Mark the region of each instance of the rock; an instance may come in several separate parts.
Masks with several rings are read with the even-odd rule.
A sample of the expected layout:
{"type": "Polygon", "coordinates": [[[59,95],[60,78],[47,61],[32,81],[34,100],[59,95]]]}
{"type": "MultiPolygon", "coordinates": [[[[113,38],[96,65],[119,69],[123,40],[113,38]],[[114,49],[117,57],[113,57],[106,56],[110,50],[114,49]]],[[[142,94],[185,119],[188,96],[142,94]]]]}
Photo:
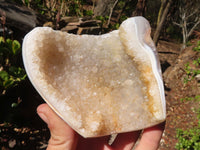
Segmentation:
{"type": "Polygon", "coordinates": [[[97,21],[95,20],[86,20],[88,21],[81,22],[80,25],[82,27],[87,27],[96,26],[97,25],[97,21]]]}
{"type": "Polygon", "coordinates": [[[43,24],[43,27],[48,27],[55,28],[55,25],[53,25],[53,22],[47,22],[43,24]]]}
{"type": "Polygon", "coordinates": [[[42,18],[39,17],[34,11],[27,8],[23,6],[19,6],[15,3],[12,1],[0,0],[0,10],[6,14],[6,22],[5,24],[8,29],[12,30],[14,34],[14,38],[19,40],[23,40],[20,38],[24,37],[24,35],[35,27],[40,24],[41,21],[42,24],[42,18]],[[38,21],[39,19],[40,21],[38,21]]]}
{"type": "Polygon", "coordinates": [[[60,30],[64,32],[72,33],[76,34],[78,29],[78,26],[67,26],[63,28],[60,30]]]}
{"type": "Polygon", "coordinates": [[[200,81],[200,74],[199,74],[195,76],[196,79],[199,83],[200,81]]]}
{"type": "Polygon", "coordinates": [[[88,34],[99,35],[101,31],[101,27],[97,26],[95,27],[79,27],[77,33],[79,35],[84,34],[88,34]]]}
{"type": "Polygon", "coordinates": [[[14,148],[16,144],[16,140],[15,139],[11,139],[10,141],[9,139],[8,145],[9,143],[9,148],[14,148]]]}
{"type": "Polygon", "coordinates": [[[23,58],[25,67],[28,75],[31,81],[37,90],[54,111],[75,130],[84,137],[94,137],[103,136],[115,133],[119,133],[143,129],[154,125],[164,121],[166,116],[164,90],[159,62],[155,48],[149,34],[150,26],[147,20],[142,17],[136,17],[128,19],[122,23],[119,29],[107,34],[99,36],[91,35],[75,35],[53,30],[50,28],[37,28],[26,35],[23,45],[23,58]]]}
{"type": "Polygon", "coordinates": [[[74,22],[79,22],[80,20],[81,19],[77,17],[73,17],[65,16],[67,17],[62,17],[60,21],[63,21],[67,23],[74,22]]]}
{"type": "Polygon", "coordinates": [[[68,26],[80,26],[81,22],[71,22],[66,25],[68,26]]]}
{"type": "Polygon", "coordinates": [[[159,56],[160,62],[161,62],[162,70],[163,74],[167,69],[168,67],[173,66],[175,62],[174,60],[176,60],[179,55],[180,51],[180,44],[173,43],[165,41],[159,40],[157,48],[159,56]]]}
{"type": "Polygon", "coordinates": [[[194,58],[197,54],[197,52],[193,51],[192,47],[188,47],[188,48],[181,52],[177,59],[176,60],[173,65],[166,69],[166,70],[163,74],[164,79],[166,84],[168,87],[172,87],[174,78],[176,78],[181,75],[179,71],[180,70],[182,70],[183,73],[185,69],[185,64],[191,61],[193,57],[194,58]]]}
{"type": "Polygon", "coordinates": [[[66,16],[67,17],[62,17],[59,22],[59,25],[60,29],[66,27],[69,23],[73,22],[74,23],[75,22],[76,23],[81,21],[81,18],[76,17],[72,17],[66,16]]]}
{"type": "Polygon", "coordinates": [[[25,30],[29,30],[35,27],[36,25],[37,18],[35,13],[31,10],[30,10],[25,7],[18,6],[13,3],[4,0],[0,0],[0,9],[6,13],[6,24],[12,25],[25,30]]]}
{"type": "Polygon", "coordinates": [[[90,34],[99,35],[101,31],[101,27],[98,25],[102,22],[98,20],[92,20],[91,19],[92,18],[81,18],[67,17],[63,17],[59,23],[60,28],[61,26],[61,31],[64,31],[69,33],[80,34],[78,35],[83,34],[90,34]],[[91,20],[89,20],[87,19],[89,19],[91,20]]]}

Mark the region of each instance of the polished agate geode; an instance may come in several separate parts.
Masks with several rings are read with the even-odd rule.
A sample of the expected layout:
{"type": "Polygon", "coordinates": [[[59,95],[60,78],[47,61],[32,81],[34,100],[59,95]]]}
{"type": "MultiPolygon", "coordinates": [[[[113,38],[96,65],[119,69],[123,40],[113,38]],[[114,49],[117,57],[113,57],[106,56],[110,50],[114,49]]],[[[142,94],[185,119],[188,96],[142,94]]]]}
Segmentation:
{"type": "Polygon", "coordinates": [[[149,127],[164,121],[166,117],[164,92],[161,74],[160,65],[155,48],[150,36],[150,26],[147,20],[142,17],[134,17],[126,20],[122,23],[119,29],[103,35],[75,35],[53,30],[47,27],[39,27],[34,29],[26,35],[23,44],[23,57],[25,68],[30,79],[35,88],[55,112],[75,130],[84,137],[95,137],[107,135],[114,133],[118,133],[138,130],[149,127]]]}

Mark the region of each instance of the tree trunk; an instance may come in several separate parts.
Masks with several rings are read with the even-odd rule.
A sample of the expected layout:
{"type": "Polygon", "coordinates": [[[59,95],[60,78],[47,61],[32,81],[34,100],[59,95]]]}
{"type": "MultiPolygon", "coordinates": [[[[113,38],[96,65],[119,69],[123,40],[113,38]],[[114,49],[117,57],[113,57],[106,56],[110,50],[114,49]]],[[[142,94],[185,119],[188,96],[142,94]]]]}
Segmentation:
{"type": "Polygon", "coordinates": [[[184,14],[183,25],[182,30],[183,34],[182,32],[183,36],[183,44],[182,48],[183,50],[186,46],[187,38],[187,23],[185,17],[185,16],[184,14]]]}
{"type": "Polygon", "coordinates": [[[136,9],[132,14],[132,16],[144,16],[145,14],[146,4],[147,0],[138,0],[137,7],[136,5],[136,9]]]}
{"type": "Polygon", "coordinates": [[[157,26],[156,30],[154,34],[153,40],[156,45],[157,45],[157,43],[159,39],[160,33],[162,29],[163,25],[165,21],[170,8],[172,1],[173,0],[169,0],[167,3],[162,15],[161,19],[158,26],[157,26]]]}
{"type": "Polygon", "coordinates": [[[182,35],[183,39],[182,44],[183,42],[182,49],[183,50],[185,48],[190,36],[191,36],[196,27],[200,24],[200,18],[199,14],[200,12],[199,7],[198,3],[199,5],[200,0],[186,1],[188,0],[180,0],[179,3],[179,12],[178,10],[179,18],[180,20],[177,22],[172,22],[176,25],[182,29],[182,35]]]}
{"type": "Polygon", "coordinates": [[[94,10],[94,15],[97,16],[109,16],[114,4],[115,4],[115,1],[117,0],[98,0],[97,4],[94,10]]]}
{"type": "Polygon", "coordinates": [[[163,9],[165,8],[167,0],[161,0],[161,4],[158,15],[157,22],[157,27],[159,25],[161,18],[161,17],[163,13],[163,9]]]}

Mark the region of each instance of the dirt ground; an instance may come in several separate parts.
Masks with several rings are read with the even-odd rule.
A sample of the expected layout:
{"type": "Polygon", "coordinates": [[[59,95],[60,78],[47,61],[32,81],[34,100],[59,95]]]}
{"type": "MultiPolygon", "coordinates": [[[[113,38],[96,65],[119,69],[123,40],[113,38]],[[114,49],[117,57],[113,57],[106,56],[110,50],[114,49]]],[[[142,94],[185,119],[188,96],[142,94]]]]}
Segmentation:
{"type": "MultiPolygon", "coordinates": [[[[182,51],[181,52],[179,44],[170,43],[163,41],[161,41],[157,47],[162,64],[163,69],[167,63],[168,67],[163,73],[163,77],[165,84],[166,103],[167,109],[167,116],[165,130],[161,142],[159,150],[171,150],[175,149],[175,144],[177,143],[176,132],[177,129],[188,129],[193,127],[197,125],[198,121],[197,119],[197,115],[194,110],[199,108],[199,102],[190,101],[182,102],[181,99],[187,97],[194,97],[200,94],[200,85],[197,80],[193,79],[186,84],[184,84],[184,79],[186,75],[185,70],[185,65],[188,61],[192,65],[192,60],[197,57],[198,54],[192,50],[193,46],[189,47],[182,51]]],[[[194,40],[193,43],[197,43],[194,40]]]]}
{"type": "MultiPolygon", "coordinates": [[[[192,97],[200,93],[200,87],[199,83],[195,80],[190,81],[185,85],[183,81],[185,76],[184,68],[184,64],[196,57],[196,53],[192,52],[192,47],[188,47],[185,51],[180,52],[180,45],[169,42],[164,41],[160,41],[157,47],[162,66],[164,82],[165,82],[166,101],[167,107],[167,114],[166,125],[162,140],[161,141],[159,150],[173,150],[177,141],[176,136],[176,128],[187,129],[196,125],[197,125],[197,121],[196,114],[194,110],[195,108],[199,107],[199,102],[181,102],[180,99],[186,97],[192,97]]],[[[35,113],[34,117],[36,117],[39,125],[35,128],[33,124],[28,126],[24,125],[23,124],[19,126],[11,123],[6,123],[4,122],[0,123],[0,146],[1,150],[17,149],[24,150],[40,150],[46,148],[49,137],[49,132],[45,124],[38,120],[36,113],[35,113]]],[[[42,102],[41,100],[38,104],[42,102]]]]}

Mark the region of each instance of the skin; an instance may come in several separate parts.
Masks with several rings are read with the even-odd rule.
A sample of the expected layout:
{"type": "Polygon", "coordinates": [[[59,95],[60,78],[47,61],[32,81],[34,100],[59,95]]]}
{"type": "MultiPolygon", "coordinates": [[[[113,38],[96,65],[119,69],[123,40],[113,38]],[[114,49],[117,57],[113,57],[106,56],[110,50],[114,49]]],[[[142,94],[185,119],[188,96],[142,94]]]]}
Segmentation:
{"type": "Polygon", "coordinates": [[[114,142],[110,145],[109,146],[108,142],[110,138],[111,137],[107,136],[96,138],[84,138],[82,137],[77,133],[66,123],[46,104],[41,104],[37,109],[38,114],[44,122],[46,122],[50,131],[51,135],[48,145],[47,150],[131,150],[134,146],[140,135],[141,134],[141,138],[135,149],[136,150],[154,150],[158,149],[164,128],[164,123],[143,130],[143,132],[139,131],[118,134],[114,142]]]}

